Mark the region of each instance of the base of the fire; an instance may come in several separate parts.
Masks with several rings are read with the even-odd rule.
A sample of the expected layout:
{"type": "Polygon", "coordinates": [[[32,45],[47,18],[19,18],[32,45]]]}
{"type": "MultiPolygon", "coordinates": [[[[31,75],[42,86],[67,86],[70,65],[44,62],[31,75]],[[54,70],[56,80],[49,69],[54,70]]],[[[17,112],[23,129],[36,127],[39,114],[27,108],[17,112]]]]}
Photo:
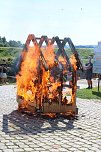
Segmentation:
{"type": "Polygon", "coordinates": [[[28,113],[33,114],[43,114],[47,115],[52,116],[59,114],[70,116],[76,116],[78,113],[78,109],[75,103],[76,102],[66,104],[62,102],[51,102],[51,100],[46,100],[46,101],[44,100],[42,104],[42,105],[39,106],[37,103],[38,102],[26,102],[26,101],[21,98],[23,97],[17,96],[18,105],[18,109],[20,112],[24,112],[30,114],[28,113]]]}

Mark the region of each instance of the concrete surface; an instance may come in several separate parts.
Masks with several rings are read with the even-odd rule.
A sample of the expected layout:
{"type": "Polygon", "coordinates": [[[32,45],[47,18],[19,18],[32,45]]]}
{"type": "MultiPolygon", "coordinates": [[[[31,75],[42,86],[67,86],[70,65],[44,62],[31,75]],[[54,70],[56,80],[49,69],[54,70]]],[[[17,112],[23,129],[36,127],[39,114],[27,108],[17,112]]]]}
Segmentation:
{"type": "MultiPolygon", "coordinates": [[[[86,79],[82,79],[77,81],[77,86],[81,87],[80,88],[80,89],[85,88],[87,88],[88,87],[87,82],[87,80],[86,79]]],[[[92,79],[92,81],[93,87],[97,87],[98,85],[98,79],[92,79]]],[[[100,84],[101,86],[101,83],[100,84]]]]}

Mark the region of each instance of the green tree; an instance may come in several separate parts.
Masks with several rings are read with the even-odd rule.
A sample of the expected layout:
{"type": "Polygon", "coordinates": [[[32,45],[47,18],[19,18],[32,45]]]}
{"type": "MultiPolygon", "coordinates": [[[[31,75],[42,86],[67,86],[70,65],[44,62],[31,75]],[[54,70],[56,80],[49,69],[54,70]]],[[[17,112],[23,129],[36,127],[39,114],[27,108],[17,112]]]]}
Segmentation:
{"type": "Polygon", "coordinates": [[[4,46],[3,43],[1,36],[0,37],[0,47],[3,47],[4,46]]]}
{"type": "Polygon", "coordinates": [[[9,43],[7,41],[4,45],[4,47],[10,47],[9,43]]]}
{"type": "Polygon", "coordinates": [[[2,41],[4,45],[6,42],[6,38],[4,37],[2,37],[2,41]]]}
{"type": "Polygon", "coordinates": [[[17,41],[17,43],[18,47],[22,47],[23,46],[21,42],[22,41],[17,41]]]}
{"type": "Polygon", "coordinates": [[[9,41],[9,46],[12,47],[18,47],[18,45],[16,41],[12,40],[9,41]]]}

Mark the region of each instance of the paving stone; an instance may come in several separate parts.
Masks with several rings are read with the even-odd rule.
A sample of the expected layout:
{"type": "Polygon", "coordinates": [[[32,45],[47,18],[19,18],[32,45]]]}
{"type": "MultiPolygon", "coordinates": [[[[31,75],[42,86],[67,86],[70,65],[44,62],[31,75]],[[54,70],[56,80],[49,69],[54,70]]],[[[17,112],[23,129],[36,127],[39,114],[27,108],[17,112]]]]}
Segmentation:
{"type": "Polygon", "coordinates": [[[43,151],[41,150],[45,151],[45,149],[41,147],[42,148],[39,147],[34,148],[35,151],[43,151]]]}
{"type": "Polygon", "coordinates": [[[29,145],[23,144],[17,145],[21,148],[29,148],[29,145]]]}
{"type": "Polygon", "coordinates": [[[57,149],[49,149],[50,152],[59,152],[59,150],[57,149]]]}
{"type": "Polygon", "coordinates": [[[13,150],[11,149],[4,149],[3,152],[13,152],[13,150]]]}
{"type": "Polygon", "coordinates": [[[7,148],[7,146],[5,145],[1,146],[0,145],[0,150],[8,149],[7,148]]]}
{"type": "Polygon", "coordinates": [[[8,140],[4,139],[6,140],[1,140],[1,143],[9,143],[9,140],[7,139],[8,140]]]}
{"type": "Polygon", "coordinates": [[[24,152],[24,149],[19,149],[21,148],[17,149],[14,149],[14,152],[24,152]]]}
{"type": "MultiPolygon", "coordinates": [[[[32,143],[28,146],[32,148],[39,148],[39,145],[36,145],[32,143]]],[[[44,146],[43,145],[43,147],[44,147],[44,146]]]]}
{"type": "Polygon", "coordinates": [[[101,152],[100,151],[100,149],[96,147],[93,147],[90,149],[96,152],[99,152],[97,151],[101,152]]]}
{"type": "Polygon", "coordinates": [[[10,145],[11,146],[15,144],[11,142],[7,142],[7,143],[4,144],[8,146],[10,145]]]}
{"type": "Polygon", "coordinates": [[[5,146],[5,143],[1,143],[0,141],[0,147],[3,146],[5,146]]]}
{"type": "Polygon", "coordinates": [[[8,145],[7,147],[10,149],[15,149],[20,148],[18,146],[14,145],[8,145]]]}
{"type": "Polygon", "coordinates": [[[31,151],[32,152],[33,150],[33,148],[24,148],[24,149],[26,152],[31,151]]]}
{"type": "Polygon", "coordinates": [[[67,149],[65,148],[59,148],[58,150],[62,152],[66,152],[67,149]]]}

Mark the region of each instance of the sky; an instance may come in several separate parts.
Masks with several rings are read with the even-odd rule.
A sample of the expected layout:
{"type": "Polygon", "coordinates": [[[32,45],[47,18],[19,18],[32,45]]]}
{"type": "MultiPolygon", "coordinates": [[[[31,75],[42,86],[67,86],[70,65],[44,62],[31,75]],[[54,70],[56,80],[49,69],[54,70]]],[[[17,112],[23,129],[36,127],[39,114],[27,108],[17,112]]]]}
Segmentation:
{"type": "Polygon", "coordinates": [[[47,35],[50,39],[54,36],[59,36],[60,38],[69,37],[70,37],[74,44],[75,45],[96,45],[100,40],[101,42],[101,0],[0,0],[0,35],[1,37],[5,36],[7,40],[7,41],[12,40],[21,41],[23,44],[26,41],[28,34],[33,34],[37,37],[39,37],[43,35],[47,35]]]}

